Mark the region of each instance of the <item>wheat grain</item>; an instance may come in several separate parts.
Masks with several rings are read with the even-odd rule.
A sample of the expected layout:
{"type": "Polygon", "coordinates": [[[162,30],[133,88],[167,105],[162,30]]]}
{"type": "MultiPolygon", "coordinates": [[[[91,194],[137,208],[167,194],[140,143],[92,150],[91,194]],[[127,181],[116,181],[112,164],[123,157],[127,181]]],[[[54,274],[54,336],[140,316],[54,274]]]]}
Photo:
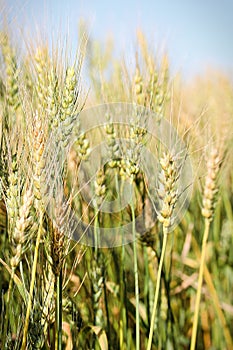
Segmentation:
{"type": "Polygon", "coordinates": [[[207,173],[204,188],[203,200],[202,215],[210,221],[212,221],[213,220],[214,212],[216,201],[216,196],[218,192],[218,188],[216,183],[221,163],[221,161],[218,150],[214,148],[214,149],[211,150],[209,159],[207,163],[207,173]]]}

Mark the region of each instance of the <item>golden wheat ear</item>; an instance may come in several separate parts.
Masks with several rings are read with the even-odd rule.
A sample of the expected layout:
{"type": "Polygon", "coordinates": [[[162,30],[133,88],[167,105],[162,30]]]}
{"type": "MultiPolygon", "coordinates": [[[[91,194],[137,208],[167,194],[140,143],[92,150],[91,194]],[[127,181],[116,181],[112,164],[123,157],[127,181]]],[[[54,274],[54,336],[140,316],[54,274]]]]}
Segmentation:
{"type": "Polygon", "coordinates": [[[221,161],[218,150],[215,148],[213,148],[210,153],[210,155],[209,159],[207,163],[207,175],[205,181],[203,197],[203,200],[202,215],[211,222],[213,219],[215,206],[216,204],[216,197],[219,190],[217,184],[217,179],[222,161],[221,161]]]}

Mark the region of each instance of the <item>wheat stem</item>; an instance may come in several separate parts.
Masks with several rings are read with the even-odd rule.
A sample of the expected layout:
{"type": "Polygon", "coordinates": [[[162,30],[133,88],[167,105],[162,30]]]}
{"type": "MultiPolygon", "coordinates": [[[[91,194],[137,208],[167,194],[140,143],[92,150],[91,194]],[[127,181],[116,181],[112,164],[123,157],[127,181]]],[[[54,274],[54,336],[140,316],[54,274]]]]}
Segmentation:
{"type": "Polygon", "coordinates": [[[197,294],[196,298],[195,307],[194,317],[192,333],[190,350],[195,350],[197,332],[198,320],[199,308],[200,306],[201,292],[203,280],[203,276],[205,263],[206,247],[206,245],[209,233],[210,225],[210,221],[206,217],[205,222],[205,227],[202,244],[201,260],[200,264],[198,281],[197,294]]]}
{"type": "Polygon", "coordinates": [[[33,264],[31,276],[31,280],[29,294],[27,308],[25,321],[23,333],[23,339],[22,343],[21,350],[25,350],[27,345],[27,336],[29,324],[30,316],[30,314],[32,306],[33,293],[36,275],[37,261],[38,259],[39,247],[43,230],[43,213],[44,212],[40,211],[40,216],[38,233],[37,235],[35,248],[33,264]]]}
{"type": "Polygon", "coordinates": [[[147,312],[148,324],[150,324],[150,310],[149,285],[150,276],[149,275],[149,264],[147,248],[144,244],[143,248],[143,252],[144,268],[145,277],[144,284],[144,303],[146,307],[147,312]]]}
{"type": "Polygon", "coordinates": [[[217,149],[212,149],[210,153],[210,157],[207,163],[207,174],[205,182],[203,201],[202,215],[205,219],[205,226],[202,244],[201,259],[199,271],[197,293],[195,305],[194,318],[191,340],[190,350],[194,350],[196,345],[197,330],[198,322],[198,317],[200,305],[201,293],[205,263],[206,247],[207,242],[210,228],[210,222],[213,220],[216,201],[216,196],[218,192],[217,184],[216,184],[221,162],[220,163],[219,153],[217,149]]]}
{"type": "MultiPolygon", "coordinates": [[[[226,344],[228,349],[233,349],[233,342],[232,340],[230,331],[227,325],[227,323],[223,312],[221,306],[219,299],[218,294],[213,283],[210,273],[206,265],[204,267],[204,278],[207,285],[209,289],[211,297],[213,301],[213,304],[220,321],[223,328],[223,333],[225,338],[226,344]]],[[[193,238],[193,243],[197,257],[200,259],[201,254],[197,243],[194,237],[193,238]]]]}
{"type": "Polygon", "coordinates": [[[139,305],[139,285],[138,272],[137,253],[137,245],[136,236],[135,217],[135,213],[134,208],[132,203],[131,205],[132,220],[133,238],[133,245],[134,265],[134,269],[135,285],[135,289],[136,309],[136,350],[140,350],[140,324],[139,305]]]}
{"type": "MultiPolygon", "coordinates": [[[[125,263],[125,249],[124,230],[122,226],[120,227],[121,243],[121,249],[120,258],[121,262],[120,267],[120,311],[121,318],[120,316],[119,337],[120,349],[124,349],[126,348],[127,340],[127,317],[126,296],[126,288],[125,267],[124,269],[125,263]]],[[[115,178],[116,190],[119,195],[120,205],[121,206],[122,205],[121,200],[122,196],[122,192],[124,188],[124,179],[122,182],[121,187],[119,187],[118,176],[117,169],[115,173],[115,178]]],[[[121,223],[123,220],[123,215],[121,212],[121,223]]]]}
{"type": "Polygon", "coordinates": [[[156,285],[152,314],[150,326],[149,339],[148,338],[147,350],[150,350],[152,345],[153,334],[155,321],[157,308],[159,294],[161,278],[163,264],[166,250],[167,240],[168,234],[167,229],[164,225],[163,227],[163,241],[161,257],[160,258],[158,271],[156,285]]]}
{"type": "MultiPolygon", "coordinates": [[[[14,268],[13,266],[11,275],[8,289],[6,305],[5,318],[3,334],[2,343],[5,348],[6,339],[7,335],[8,324],[9,320],[9,310],[11,294],[13,285],[13,280],[15,272],[15,266],[14,268]]],[[[7,347],[6,348],[7,350],[7,347]]]]}
{"type": "Polygon", "coordinates": [[[62,350],[62,270],[61,268],[59,275],[56,276],[56,333],[55,350],[62,350]]]}

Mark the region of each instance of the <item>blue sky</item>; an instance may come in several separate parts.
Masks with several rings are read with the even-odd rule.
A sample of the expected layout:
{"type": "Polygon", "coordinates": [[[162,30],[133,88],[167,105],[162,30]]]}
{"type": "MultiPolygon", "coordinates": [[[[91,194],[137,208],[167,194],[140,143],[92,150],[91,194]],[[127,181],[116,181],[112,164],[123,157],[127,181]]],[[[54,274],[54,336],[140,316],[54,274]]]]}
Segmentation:
{"type": "Polygon", "coordinates": [[[31,32],[38,26],[47,34],[64,35],[69,30],[69,36],[75,44],[77,36],[78,19],[83,18],[90,23],[90,34],[93,38],[104,40],[110,32],[115,40],[115,52],[128,51],[135,47],[136,29],[141,28],[149,40],[151,47],[163,46],[167,49],[171,62],[174,71],[182,70],[184,76],[192,76],[209,66],[224,70],[233,75],[233,0],[166,0],[144,1],[120,0],[116,1],[70,0],[6,0],[9,17],[18,25],[25,27],[31,32]]]}

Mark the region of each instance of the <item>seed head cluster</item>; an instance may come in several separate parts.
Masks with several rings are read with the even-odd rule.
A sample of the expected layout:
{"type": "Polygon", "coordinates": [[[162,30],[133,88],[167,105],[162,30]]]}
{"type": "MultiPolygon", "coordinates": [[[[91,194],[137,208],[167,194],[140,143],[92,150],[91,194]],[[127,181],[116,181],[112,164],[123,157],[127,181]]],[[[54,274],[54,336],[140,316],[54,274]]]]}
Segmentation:
{"type": "Polygon", "coordinates": [[[34,194],[35,196],[39,201],[42,197],[42,185],[44,182],[44,178],[45,160],[44,156],[45,146],[45,137],[41,119],[39,117],[37,113],[34,122],[35,122],[33,132],[34,143],[33,144],[33,160],[34,182],[34,194]]]}
{"type": "Polygon", "coordinates": [[[219,154],[217,149],[213,149],[210,154],[210,157],[207,163],[207,174],[205,182],[203,200],[202,215],[211,222],[213,219],[214,210],[216,202],[216,196],[218,192],[217,183],[216,185],[217,179],[217,178],[220,168],[220,159],[219,154]]]}
{"type": "Polygon", "coordinates": [[[159,187],[158,194],[162,207],[158,214],[158,220],[162,223],[164,227],[168,228],[172,223],[172,217],[174,209],[178,199],[177,181],[179,178],[179,170],[176,164],[175,157],[169,152],[164,153],[160,161],[161,171],[159,177],[159,187]]]}

